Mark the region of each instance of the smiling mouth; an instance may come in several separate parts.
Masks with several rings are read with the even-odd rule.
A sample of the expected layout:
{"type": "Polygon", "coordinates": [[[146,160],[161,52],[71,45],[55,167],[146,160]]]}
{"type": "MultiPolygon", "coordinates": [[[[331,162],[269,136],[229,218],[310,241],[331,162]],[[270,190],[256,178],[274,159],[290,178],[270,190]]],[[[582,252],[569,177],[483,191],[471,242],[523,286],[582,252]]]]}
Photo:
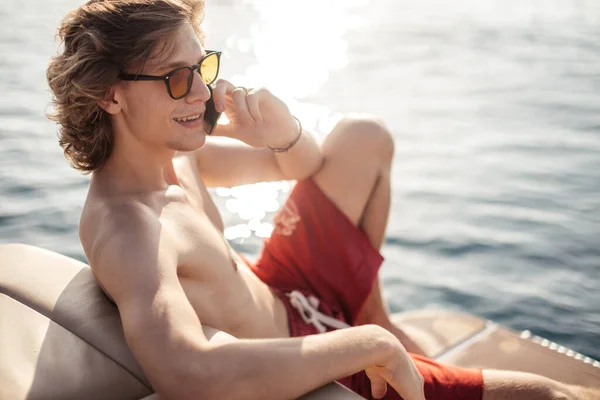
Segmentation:
{"type": "Polygon", "coordinates": [[[188,122],[195,121],[201,118],[202,116],[202,114],[196,114],[198,115],[194,115],[186,117],[179,118],[175,118],[173,119],[177,122],[188,122]]]}

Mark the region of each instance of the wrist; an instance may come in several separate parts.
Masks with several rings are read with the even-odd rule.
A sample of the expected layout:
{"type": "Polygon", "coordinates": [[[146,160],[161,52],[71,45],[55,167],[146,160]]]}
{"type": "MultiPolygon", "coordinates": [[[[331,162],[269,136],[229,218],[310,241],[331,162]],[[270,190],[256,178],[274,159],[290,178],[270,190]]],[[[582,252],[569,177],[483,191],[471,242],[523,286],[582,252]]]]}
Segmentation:
{"type": "Polygon", "coordinates": [[[395,336],[387,330],[379,325],[370,324],[368,325],[363,325],[362,327],[369,330],[369,335],[375,346],[376,351],[374,353],[376,356],[377,362],[386,359],[396,353],[401,344],[395,336]]]}
{"type": "Polygon", "coordinates": [[[296,144],[300,139],[303,133],[303,129],[300,121],[294,116],[292,116],[293,120],[291,125],[293,128],[284,129],[286,135],[280,135],[278,138],[277,143],[269,144],[267,147],[275,152],[286,152],[296,144]]]}

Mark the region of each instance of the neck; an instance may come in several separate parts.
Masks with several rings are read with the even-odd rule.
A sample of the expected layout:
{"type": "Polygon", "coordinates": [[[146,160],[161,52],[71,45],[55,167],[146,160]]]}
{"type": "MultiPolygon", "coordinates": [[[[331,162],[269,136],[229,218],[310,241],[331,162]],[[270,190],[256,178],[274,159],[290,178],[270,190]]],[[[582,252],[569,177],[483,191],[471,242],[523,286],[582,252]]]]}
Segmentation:
{"type": "Polygon", "coordinates": [[[170,185],[179,185],[173,164],[173,158],[177,152],[155,143],[142,142],[134,134],[120,134],[115,130],[113,150],[109,158],[102,169],[93,175],[98,179],[98,177],[110,187],[110,192],[117,194],[142,193],[168,189],[170,185]]]}

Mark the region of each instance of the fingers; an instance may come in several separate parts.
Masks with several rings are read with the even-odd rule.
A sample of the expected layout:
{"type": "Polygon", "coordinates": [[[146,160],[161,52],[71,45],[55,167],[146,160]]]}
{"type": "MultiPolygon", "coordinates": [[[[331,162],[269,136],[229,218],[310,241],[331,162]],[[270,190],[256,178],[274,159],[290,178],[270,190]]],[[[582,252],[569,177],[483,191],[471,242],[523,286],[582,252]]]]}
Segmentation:
{"type": "Polygon", "coordinates": [[[259,109],[259,98],[260,92],[252,89],[246,90],[242,87],[236,87],[231,83],[223,79],[219,79],[216,84],[213,90],[213,98],[217,112],[224,112],[230,107],[234,107],[236,114],[242,124],[250,126],[256,123],[262,123],[262,116],[259,109]]]}
{"type": "Polygon", "coordinates": [[[414,394],[414,398],[418,400],[426,400],[425,396],[424,385],[424,380],[421,374],[418,371],[416,372],[418,376],[415,379],[420,383],[418,383],[414,394]]]}
{"type": "Polygon", "coordinates": [[[216,82],[212,91],[213,100],[215,105],[215,109],[219,112],[224,112],[226,107],[225,108],[226,102],[226,95],[231,93],[235,88],[233,84],[223,79],[218,79],[216,82]]]}
{"type": "Polygon", "coordinates": [[[249,111],[254,120],[258,123],[262,123],[262,116],[259,109],[259,99],[260,93],[252,89],[248,95],[247,95],[246,99],[249,111]]]}
{"type": "MultiPolygon", "coordinates": [[[[400,394],[405,400],[425,400],[424,387],[425,382],[414,361],[402,346],[400,353],[404,355],[401,359],[401,363],[395,364],[391,370],[389,371],[391,376],[393,377],[390,383],[394,382],[400,386],[402,386],[400,394]]],[[[391,385],[398,390],[395,385],[391,385]]]]}
{"type": "Polygon", "coordinates": [[[424,389],[425,383],[424,379],[422,375],[419,371],[414,363],[410,363],[412,364],[412,370],[414,375],[414,379],[416,383],[415,393],[414,394],[416,399],[419,400],[426,400],[425,398],[425,394],[424,389]]]}
{"type": "Polygon", "coordinates": [[[376,374],[370,374],[369,372],[365,371],[367,375],[371,382],[371,388],[372,396],[377,399],[383,398],[387,391],[387,384],[385,380],[380,376],[376,374]]]}
{"type": "Polygon", "coordinates": [[[381,367],[380,371],[383,380],[384,378],[397,392],[404,400],[425,400],[424,389],[424,379],[423,377],[412,360],[408,356],[402,358],[400,363],[381,367]]]}
{"type": "Polygon", "coordinates": [[[254,125],[255,121],[249,110],[247,99],[248,96],[246,92],[243,88],[235,88],[231,93],[231,98],[237,114],[243,124],[249,126],[254,125]]]}
{"type": "Polygon", "coordinates": [[[395,390],[406,400],[425,400],[424,387],[424,381],[422,375],[417,371],[405,371],[405,378],[397,380],[390,381],[390,383],[395,390]]]}

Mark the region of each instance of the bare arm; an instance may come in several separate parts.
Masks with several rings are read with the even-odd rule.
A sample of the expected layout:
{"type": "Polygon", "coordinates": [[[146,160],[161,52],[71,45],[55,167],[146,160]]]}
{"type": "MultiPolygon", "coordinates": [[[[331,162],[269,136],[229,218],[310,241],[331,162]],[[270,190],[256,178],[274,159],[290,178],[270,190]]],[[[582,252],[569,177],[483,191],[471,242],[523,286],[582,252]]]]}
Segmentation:
{"type": "MultiPolygon", "coordinates": [[[[204,146],[195,151],[194,156],[204,183],[209,187],[230,187],[261,182],[302,179],[311,176],[319,170],[323,162],[321,148],[312,135],[303,128],[303,134],[299,141],[288,152],[276,153],[266,148],[255,148],[239,141],[208,138],[204,146]]],[[[218,136],[220,129],[216,129],[214,136],[218,136]]],[[[288,138],[287,134],[283,140],[293,140],[288,138]]]]}
{"type": "Polygon", "coordinates": [[[297,143],[286,152],[281,152],[275,153],[275,159],[280,169],[285,176],[289,176],[293,179],[298,179],[310,176],[317,172],[322,167],[324,160],[321,147],[316,141],[313,135],[308,132],[306,127],[296,126],[296,121],[294,120],[294,129],[286,129],[282,127],[282,133],[277,143],[270,143],[271,147],[282,148],[293,142],[297,134],[301,134],[300,138],[297,143]]]}
{"type": "MultiPolygon", "coordinates": [[[[118,305],[127,342],[158,393],[166,399],[249,399],[253,398],[268,399],[294,398],[329,382],[376,364],[387,365],[389,359],[402,366],[402,377],[393,379],[394,385],[410,395],[405,399],[422,399],[409,394],[414,391],[415,377],[392,337],[379,327],[371,325],[301,338],[258,340],[236,340],[230,337],[207,341],[199,319],[184,293],[177,276],[177,257],[160,222],[143,215],[145,211],[137,209],[119,218],[121,230],[104,233],[104,244],[92,250],[91,263],[95,274],[118,305]]],[[[384,375],[386,371],[372,373],[384,375]]]]}
{"type": "Polygon", "coordinates": [[[205,145],[194,152],[201,175],[208,186],[232,186],[267,181],[300,179],[310,177],[319,170],[324,162],[321,147],[310,133],[293,118],[285,104],[265,88],[253,89],[248,93],[235,88],[229,81],[219,79],[213,91],[214,103],[226,105],[224,110],[231,123],[223,125],[218,124],[215,129],[213,135],[236,139],[239,143],[215,143],[214,137],[209,137],[205,145]],[[271,151],[268,147],[277,148],[284,148],[294,143],[288,151],[279,153],[271,151]]]}
{"type": "Polygon", "coordinates": [[[201,177],[207,187],[230,187],[261,182],[278,181],[295,178],[288,178],[284,175],[276,161],[274,153],[266,148],[255,148],[239,141],[229,140],[225,141],[208,137],[204,145],[193,153],[201,177]]]}

